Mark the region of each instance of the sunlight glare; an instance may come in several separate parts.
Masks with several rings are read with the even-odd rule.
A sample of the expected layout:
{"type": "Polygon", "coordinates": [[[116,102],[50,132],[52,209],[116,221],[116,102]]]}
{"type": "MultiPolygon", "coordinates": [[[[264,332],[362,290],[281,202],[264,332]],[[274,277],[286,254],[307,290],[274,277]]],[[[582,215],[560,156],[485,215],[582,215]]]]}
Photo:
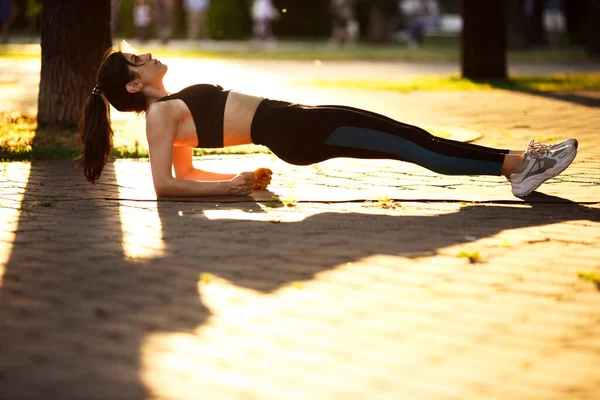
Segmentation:
{"type": "Polygon", "coordinates": [[[309,216],[307,213],[294,213],[286,212],[286,207],[281,207],[277,209],[269,209],[269,207],[256,203],[245,209],[212,210],[208,209],[203,211],[204,215],[210,220],[236,220],[259,221],[278,223],[283,223],[300,222],[309,216]]]}
{"type": "MultiPolygon", "coordinates": [[[[0,202],[0,225],[2,228],[0,231],[0,287],[2,284],[2,279],[6,266],[11,255],[18,225],[22,210],[22,203],[25,191],[24,189],[16,185],[13,186],[9,184],[8,188],[13,196],[10,200],[3,198],[0,202]]],[[[0,172],[3,178],[8,177],[18,177],[18,181],[24,185],[28,181],[31,167],[31,163],[9,162],[3,162],[1,168],[0,172]]]]}
{"type": "Polygon", "coordinates": [[[117,48],[118,51],[125,53],[130,53],[135,54],[137,53],[137,49],[131,45],[128,41],[123,39],[117,48]]]}
{"type": "MultiPolygon", "coordinates": [[[[414,363],[414,355],[421,350],[414,343],[422,344],[417,335],[412,341],[395,340],[407,327],[423,321],[434,321],[436,316],[421,315],[419,309],[390,320],[390,309],[398,308],[407,309],[414,296],[423,303],[432,296],[428,291],[411,285],[391,301],[384,296],[372,296],[373,292],[398,290],[386,280],[401,280],[406,277],[421,279],[414,270],[403,271],[402,266],[415,262],[401,257],[375,255],[333,266],[328,270],[316,273],[312,278],[299,282],[290,281],[276,286],[273,291],[262,292],[219,277],[198,284],[199,301],[210,309],[210,316],[197,321],[198,328],[188,333],[158,333],[147,336],[141,347],[141,377],[148,389],[158,397],[168,399],[222,398],[233,393],[242,397],[271,398],[286,398],[293,392],[300,398],[308,398],[314,387],[330,388],[323,398],[334,398],[335,388],[328,386],[340,376],[347,376],[347,388],[368,397],[369,387],[362,384],[364,369],[358,368],[373,355],[366,352],[353,354],[352,349],[364,347],[366,338],[376,332],[385,331],[383,342],[387,355],[402,364],[414,363]],[[274,381],[285,381],[286,385],[272,385],[274,381]],[[359,286],[353,285],[358,280],[366,284],[359,286]]],[[[384,362],[368,371],[370,376],[392,384],[397,381],[384,362]]],[[[443,347],[444,343],[428,343],[434,349],[443,347]]],[[[453,304],[443,307],[449,311],[453,304]]]]}
{"type": "Polygon", "coordinates": [[[119,189],[120,204],[119,209],[123,241],[123,250],[126,257],[135,261],[146,261],[153,258],[161,257],[164,253],[165,245],[162,238],[162,226],[157,209],[157,203],[153,201],[135,201],[139,200],[152,200],[156,198],[151,181],[148,176],[149,164],[144,162],[130,162],[115,162],[115,172],[119,189]]]}

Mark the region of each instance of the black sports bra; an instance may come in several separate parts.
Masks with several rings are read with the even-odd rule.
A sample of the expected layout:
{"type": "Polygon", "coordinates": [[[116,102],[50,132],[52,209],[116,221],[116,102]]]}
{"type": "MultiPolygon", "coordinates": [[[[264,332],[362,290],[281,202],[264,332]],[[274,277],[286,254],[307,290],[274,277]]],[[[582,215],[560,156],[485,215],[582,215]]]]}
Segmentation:
{"type": "Polygon", "coordinates": [[[223,147],[223,125],[225,106],[229,91],[225,91],[221,86],[208,84],[197,84],[185,88],[181,91],[159,99],[158,101],[164,101],[172,99],[181,99],[189,109],[191,113],[196,126],[198,141],[198,147],[207,148],[219,148],[223,147]]]}

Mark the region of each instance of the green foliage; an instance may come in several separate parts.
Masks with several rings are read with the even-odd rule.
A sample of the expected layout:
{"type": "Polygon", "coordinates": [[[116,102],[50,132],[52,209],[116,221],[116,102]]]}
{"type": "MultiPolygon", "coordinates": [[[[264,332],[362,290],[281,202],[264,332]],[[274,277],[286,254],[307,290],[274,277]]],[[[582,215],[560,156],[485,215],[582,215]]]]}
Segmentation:
{"type": "MultiPolygon", "coordinates": [[[[116,43],[121,38],[131,38],[136,36],[136,29],[133,23],[133,11],[135,3],[135,0],[120,0],[119,15],[117,25],[119,27],[118,31],[113,39],[116,43]]],[[[184,0],[177,0],[177,4],[178,6],[174,16],[173,38],[183,38],[185,35],[185,31],[183,7],[180,7],[184,0]]],[[[151,28],[149,33],[151,38],[157,38],[157,31],[155,18],[153,15],[153,20],[151,23],[151,28]]]]}
{"type": "Polygon", "coordinates": [[[33,18],[36,17],[41,14],[43,7],[41,1],[37,0],[27,0],[27,2],[25,12],[25,16],[29,18],[33,18]]]}
{"type": "Polygon", "coordinates": [[[439,5],[441,13],[454,14],[459,14],[460,12],[460,1],[458,0],[439,0],[439,5]]]}
{"type": "Polygon", "coordinates": [[[216,39],[244,39],[250,37],[252,32],[252,23],[250,15],[250,2],[246,0],[219,0],[217,1],[212,1],[208,13],[208,28],[210,37],[216,39]]]}
{"type": "MultiPolygon", "coordinates": [[[[119,34],[124,37],[134,37],[136,33],[135,28],[133,24],[133,11],[135,0],[121,0],[120,3],[119,16],[117,24],[119,28],[119,34]]],[[[112,39],[116,41],[117,37],[112,39]]]]}

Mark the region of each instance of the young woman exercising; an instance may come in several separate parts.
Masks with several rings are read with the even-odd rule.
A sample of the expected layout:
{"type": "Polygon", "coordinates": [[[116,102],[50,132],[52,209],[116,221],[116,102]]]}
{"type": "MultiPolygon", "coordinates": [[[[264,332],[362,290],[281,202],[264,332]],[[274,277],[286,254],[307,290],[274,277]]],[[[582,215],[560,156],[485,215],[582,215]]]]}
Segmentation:
{"type": "Polygon", "coordinates": [[[401,123],[381,115],[355,108],[333,105],[309,106],[268,99],[225,90],[221,86],[204,84],[191,86],[170,95],[162,83],[168,67],[148,54],[136,55],[131,53],[113,52],[106,57],[99,71],[97,84],[85,107],[81,128],[84,151],[81,161],[86,178],[93,183],[99,178],[113,147],[108,102],[120,111],[146,112],[146,129],[153,182],[157,196],[249,195],[253,189],[266,188],[271,180],[271,171],[265,168],[233,175],[213,173],[196,169],[192,163],[192,147],[215,148],[253,143],[266,146],[281,159],[291,164],[306,165],[337,157],[369,159],[392,159],[414,163],[441,174],[454,175],[502,175],[508,178],[515,196],[524,196],[535,190],[544,181],[561,173],[575,159],[578,142],[573,138],[550,146],[531,142],[526,151],[501,150],[439,138],[417,127],[401,123]]]}

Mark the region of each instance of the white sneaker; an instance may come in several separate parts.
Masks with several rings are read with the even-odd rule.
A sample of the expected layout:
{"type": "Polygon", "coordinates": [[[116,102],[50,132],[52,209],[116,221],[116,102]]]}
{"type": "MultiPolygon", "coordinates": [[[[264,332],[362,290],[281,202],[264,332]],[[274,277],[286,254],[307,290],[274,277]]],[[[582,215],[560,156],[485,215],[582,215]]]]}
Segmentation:
{"type": "MultiPolygon", "coordinates": [[[[574,146],[577,150],[578,144],[577,140],[573,138],[570,138],[563,141],[553,144],[546,146],[550,149],[553,150],[561,148],[565,146],[574,146]]],[[[543,146],[545,145],[540,145],[543,146]]]]}
{"type": "Polygon", "coordinates": [[[578,144],[576,139],[569,139],[551,146],[541,144],[532,140],[529,144],[524,156],[524,164],[520,169],[511,173],[508,178],[511,183],[513,194],[518,197],[526,196],[535,190],[545,181],[558,175],[569,166],[576,156],[578,144]]]}

